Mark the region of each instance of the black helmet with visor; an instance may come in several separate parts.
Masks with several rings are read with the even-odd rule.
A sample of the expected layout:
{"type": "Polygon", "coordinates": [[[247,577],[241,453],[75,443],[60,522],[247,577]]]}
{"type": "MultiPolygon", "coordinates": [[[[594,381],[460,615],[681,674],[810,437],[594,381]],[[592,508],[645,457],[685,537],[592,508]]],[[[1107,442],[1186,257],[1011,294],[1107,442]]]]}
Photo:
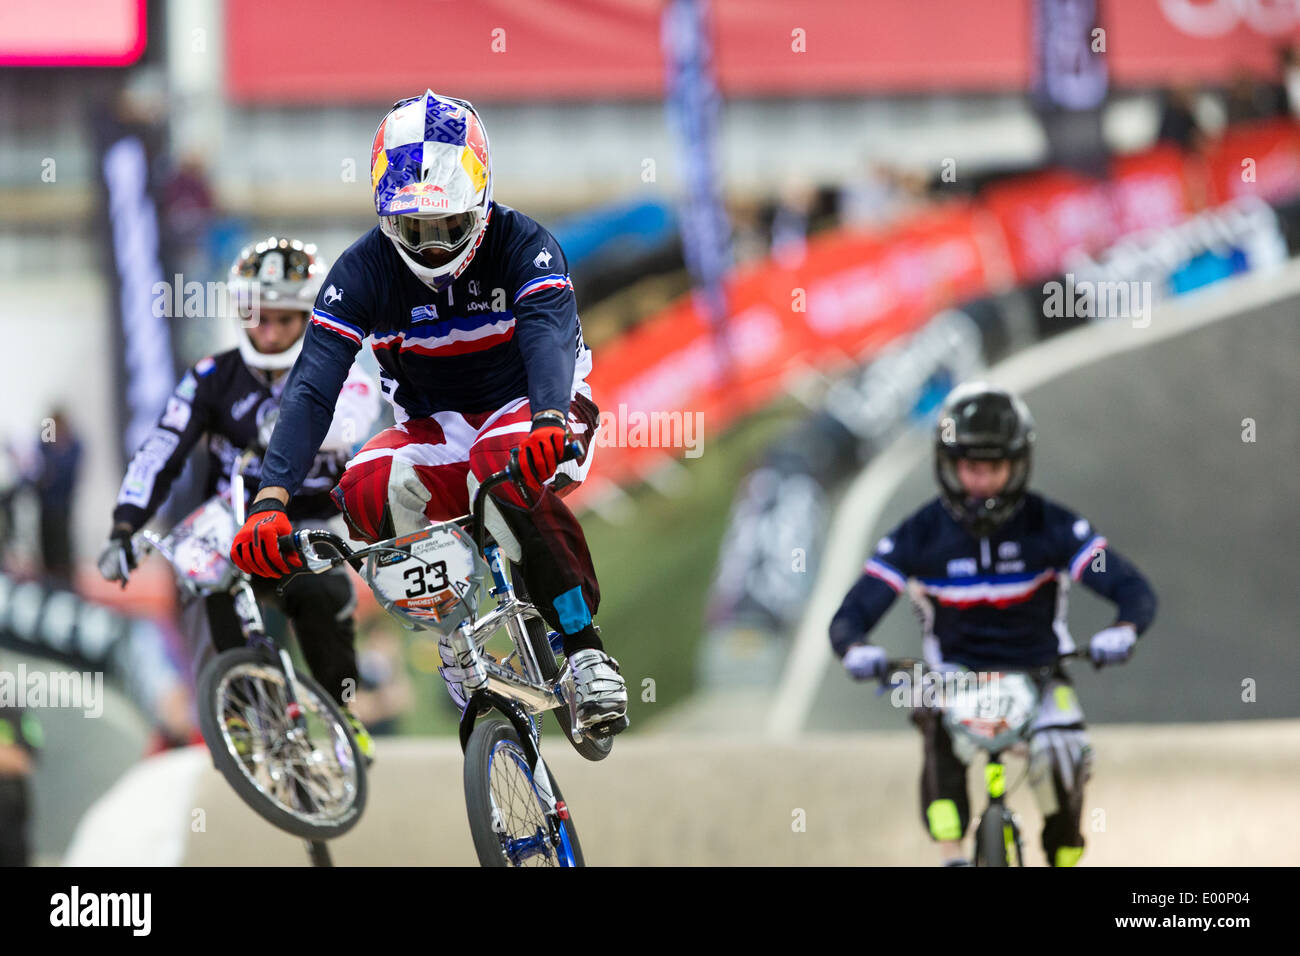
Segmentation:
{"type": "Polygon", "coordinates": [[[1035,433],[1034,421],[1025,403],[1016,394],[978,381],[958,386],[945,398],[936,427],[935,450],[935,469],[943,504],[952,517],[976,537],[984,537],[993,533],[1013,515],[1023,502],[1030,474],[1035,433]],[[988,497],[971,497],[958,477],[957,464],[961,459],[989,461],[1007,460],[1011,466],[1008,480],[998,494],[988,497]]]}

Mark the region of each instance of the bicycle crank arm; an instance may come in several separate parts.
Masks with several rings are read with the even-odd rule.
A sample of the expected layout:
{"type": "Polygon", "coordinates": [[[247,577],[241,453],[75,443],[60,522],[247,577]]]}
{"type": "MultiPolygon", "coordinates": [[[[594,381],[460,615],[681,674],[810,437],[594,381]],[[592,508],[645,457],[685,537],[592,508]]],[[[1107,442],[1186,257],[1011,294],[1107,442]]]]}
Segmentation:
{"type": "Polygon", "coordinates": [[[583,741],[583,730],[580,724],[576,706],[576,690],[571,669],[566,659],[563,669],[554,682],[554,686],[562,692],[564,706],[568,719],[568,730],[572,741],[577,745],[583,741]]]}

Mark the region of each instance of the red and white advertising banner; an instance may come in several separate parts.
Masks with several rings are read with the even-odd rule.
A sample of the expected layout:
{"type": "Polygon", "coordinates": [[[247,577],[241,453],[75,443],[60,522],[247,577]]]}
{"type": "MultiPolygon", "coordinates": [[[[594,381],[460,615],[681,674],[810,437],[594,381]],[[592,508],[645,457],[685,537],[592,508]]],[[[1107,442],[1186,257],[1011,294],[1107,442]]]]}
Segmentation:
{"type": "Polygon", "coordinates": [[[1245,125],[1231,128],[1208,148],[1205,155],[1206,173],[1209,179],[1209,201],[1215,205],[1243,196],[1256,196],[1269,202],[1284,201],[1300,195],[1300,127],[1288,122],[1271,122],[1245,125]]]}
{"type": "Polygon", "coordinates": [[[1131,86],[1161,86],[1185,81],[1224,83],[1237,70],[1245,69],[1257,75],[1272,75],[1277,68],[1277,49],[1300,37],[1300,5],[1290,0],[1103,0],[1102,16],[1113,83],[1131,86]]]}

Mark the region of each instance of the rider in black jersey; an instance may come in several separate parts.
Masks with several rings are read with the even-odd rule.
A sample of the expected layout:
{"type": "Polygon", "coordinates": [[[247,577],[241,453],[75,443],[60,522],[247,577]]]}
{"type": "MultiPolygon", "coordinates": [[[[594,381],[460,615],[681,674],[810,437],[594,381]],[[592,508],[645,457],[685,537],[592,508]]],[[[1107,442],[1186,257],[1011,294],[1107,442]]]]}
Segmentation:
{"type": "MultiPolygon", "coordinates": [[[[238,322],[239,347],[202,359],[186,372],[156,424],[130,462],[117,499],[112,528],[98,565],[108,580],[123,580],[136,565],[130,539],[162,505],[194,445],[206,436],[208,456],[206,495],[228,494],[231,467],[242,451],[256,444],[261,426],[277,411],[289,370],[300,352],[311,308],[328,267],[311,244],[272,237],[242,251],[230,270],[231,287],[246,301],[259,304],[254,323],[238,322]]],[[[373,741],[347,705],[357,685],[353,613],[356,603],[351,582],[343,569],[324,575],[300,575],[288,584],[282,599],[275,599],[273,587],[264,579],[253,579],[260,600],[278,600],[294,627],[313,675],[343,706],[366,756],[373,756],[373,741]]],[[[370,376],[355,365],[349,371],[335,408],[329,435],[312,462],[299,494],[288,511],[296,521],[323,522],[338,513],[330,497],[354,445],[368,436],[379,409],[379,388],[370,376]]],[[[183,602],[183,626],[200,653],[206,653],[208,641],[219,652],[242,644],[231,596],[223,594],[183,602]]],[[[262,462],[256,458],[245,471],[248,500],[255,494],[262,462]]]]}

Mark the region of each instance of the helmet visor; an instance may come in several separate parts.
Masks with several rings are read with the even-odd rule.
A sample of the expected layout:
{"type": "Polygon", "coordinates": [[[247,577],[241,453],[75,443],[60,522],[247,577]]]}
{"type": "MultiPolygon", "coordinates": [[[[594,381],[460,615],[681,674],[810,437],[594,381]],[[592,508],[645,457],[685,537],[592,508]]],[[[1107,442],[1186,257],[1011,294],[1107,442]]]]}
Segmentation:
{"type": "Polygon", "coordinates": [[[391,234],[412,253],[428,250],[457,251],[474,235],[478,220],[478,209],[462,213],[438,217],[418,217],[411,215],[401,215],[385,217],[391,234]]]}

